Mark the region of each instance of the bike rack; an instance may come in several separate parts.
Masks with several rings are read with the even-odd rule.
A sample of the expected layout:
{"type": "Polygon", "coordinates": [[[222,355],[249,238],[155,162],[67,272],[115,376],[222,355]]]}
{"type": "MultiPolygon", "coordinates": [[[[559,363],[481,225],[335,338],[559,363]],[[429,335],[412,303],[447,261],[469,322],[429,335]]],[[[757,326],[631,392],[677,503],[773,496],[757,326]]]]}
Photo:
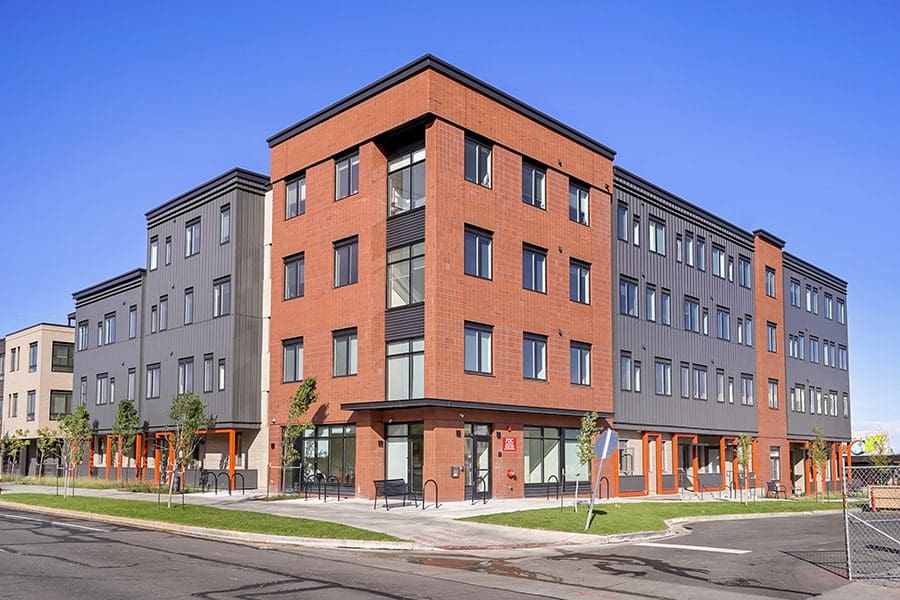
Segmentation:
{"type": "Polygon", "coordinates": [[[245,495],[245,479],[242,473],[238,472],[235,472],[233,480],[236,488],[236,482],[238,477],[240,477],[241,483],[241,491],[242,495],[245,495]]]}
{"type": "Polygon", "coordinates": [[[556,492],[556,499],[559,499],[560,495],[560,484],[559,479],[557,475],[553,474],[548,477],[546,483],[546,500],[549,501],[550,497],[551,482],[555,480],[556,486],[555,485],[556,492]]]}
{"type": "Polygon", "coordinates": [[[332,475],[328,477],[325,483],[326,498],[325,500],[327,503],[327,493],[328,487],[333,481],[337,486],[337,499],[339,503],[341,499],[341,481],[336,476],[332,475]]]}
{"type": "MultiPolygon", "coordinates": [[[[232,480],[230,476],[227,472],[222,472],[215,475],[216,483],[220,477],[225,477],[228,484],[227,488],[229,496],[232,495],[232,480]]],[[[217,482],[216,485],[217,488],[217,482]]]]}
{"type": "Polygon", "coordinates": [[[434,485],[435,495],[435,509],[439,508],[439,497],[438,486],[437,482],[433,479],[429,479],[423,484],[422,493],[422,510],[425,510],[425,495],[428,484],[430,483],[434,485]]]}
{"type": "Polygon", "coordinates": [[[482,489],[483,504],[486,504],[488,500],[488,489],[486,480],[487,476],[486,475],[478,478],[475,482],[472,493],[472,505],[475,505],[476,496],[478,492],[478,487],[479,482],[483,482],[483,491],[482,489]]]}

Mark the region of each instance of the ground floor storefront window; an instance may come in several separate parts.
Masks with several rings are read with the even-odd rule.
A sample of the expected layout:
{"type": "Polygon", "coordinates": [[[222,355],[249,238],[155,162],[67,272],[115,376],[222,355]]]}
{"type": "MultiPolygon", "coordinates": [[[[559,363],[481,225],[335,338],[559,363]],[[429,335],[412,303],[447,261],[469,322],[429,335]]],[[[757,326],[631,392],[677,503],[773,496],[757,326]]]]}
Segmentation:
{"type": "Polygon", "coordinates": [[[296,442],[300,457],[290,470],[287,479],[288,487],[297,487],[303,482],[313,482],[338,483],[353,488],[355,483],[356,459],[356,425],[321,425],[305,431],[302,437],[296,442]]]}
{"type": "Polygon", "coordinates": [[[423,478],[422,473],[424,458],[424,427],[423,423],[386,424],[385,473],[385,479],[402,479],[414,490],[421,491],[423,478]]]}
{"type": "Polygon", "coordinates": [[[574,489],[575,481],[588,482],[588,465],[581,465],[577,456],[577,439],[581,430],[572,428],[525,426],[524,431],[524,455],[525,493],[545,493],[548,483],[552,485],[559,481],[561,491],[565,483],[565,490],[574,489]]]}

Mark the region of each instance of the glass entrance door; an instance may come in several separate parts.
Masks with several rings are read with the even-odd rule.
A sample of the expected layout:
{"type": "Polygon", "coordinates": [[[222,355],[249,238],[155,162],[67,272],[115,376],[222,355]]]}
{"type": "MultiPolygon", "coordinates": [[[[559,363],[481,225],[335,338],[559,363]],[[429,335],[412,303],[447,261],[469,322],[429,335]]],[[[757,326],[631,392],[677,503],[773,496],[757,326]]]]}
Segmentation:
{"type": "Polygon", "coordinates": [[[465,472],[466,476],[466,497],[471,498],[473,493],[480,498],[485,492],[488,498],[492,496],[491,487],[491,424],[465,424],[466,440],[465,472]]]}
{"type": "Polygon", "coordinates": [[[424,458],[424,450],[423,423],[408,423],[404,424],[388,424],[386,428],[387,438],[385,468],[385,479],[403,479],[412,489],[420,492],[422,488],[422,473],[424,458]]]}

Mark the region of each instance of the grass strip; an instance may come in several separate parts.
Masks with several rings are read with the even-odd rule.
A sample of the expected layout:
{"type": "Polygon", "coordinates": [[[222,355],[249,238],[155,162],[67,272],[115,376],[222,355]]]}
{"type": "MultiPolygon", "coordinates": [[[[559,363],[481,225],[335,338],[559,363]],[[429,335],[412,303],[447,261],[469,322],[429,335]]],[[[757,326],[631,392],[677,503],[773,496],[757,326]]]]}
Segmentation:
{"type": "Polygon", "coordinates": [[[331,539],[386,541],[403,541],[387,534],[326,521],[289,517],[249,511],[223,509],[195,504],[177,505],[167,509],[165,504],[159,506],[154,502],[81,496],[66,498],[47,494],[25,493],[11,493],[0,496],[0,500],[16,503],[152,521],[223,530],[276,535],[331,539]]]}
{"type": "MultiPolygon", "coordinates": [[[[746,503],[720,501],[710,502],[680,502],[674,501],[613,503],[596,505],[589,533],[599,535],[607,535],[666,530],[665,519],[685,517],[815,511],[841,509],[841,502],[816,502],[813,498],[787,501],[762,500],[746,503]]],[[[537,509],[468,517],[460,520],[533,529],[579,533],[583,533],[588,507],[582,504],[576,514],[570,503],[561,510],[557,508],[537,509]]]]}

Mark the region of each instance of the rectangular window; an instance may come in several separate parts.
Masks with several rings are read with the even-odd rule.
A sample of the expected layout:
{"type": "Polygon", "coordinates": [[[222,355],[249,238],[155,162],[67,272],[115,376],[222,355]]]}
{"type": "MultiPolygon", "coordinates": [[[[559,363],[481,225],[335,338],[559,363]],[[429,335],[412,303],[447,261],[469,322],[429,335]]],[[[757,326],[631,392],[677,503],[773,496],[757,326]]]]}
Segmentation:
{"type": "Polygon", "coordinates": [[[134,401],[136,400],[136,368],[129,368],[127,372],[127,399],[134,401]]]}
{"type": "Polygon", "coordinates": [[[50,393],[49,419],[56,421],[62,419],[65,415],[70,414],[72,407],[72,392],[61,390],[52,390],[50,393]]]}
{"type": "Polygon", "coordinates": [[[725,372],[722,370],[716,370],[716,398],[717,402],[724,403],[726,390],[725,392],[726,381],[725,372]]]}
{"type": "Polygon", "coordinates": [[[546,361],[547,345],[547,340],[546,336],[526,333],[523,338],[523,375],[524,379],[547,380],[547,365],[546,361]]]}
{"type": "Polygon", "coordinates": [[[231,234],[231,210],[230,205],[225,205],[220,210],[220,244],[224,244],[230,242],[231,234]]]}
{"type": "Polygon", "coordinates": [[[734,260],[732,256],[728,256],[728,266],[727,277],[729,282],[734,282],[734,260]]]}
{"type": "Polygon", "coordinates": [[[777,328],[776,324],[771,322],[767,322],[767,350],[770,352],[777,352],[777,328]]]}
{"type": "Polygon", "coordinates": [[[464,241],[464,272],[468,275],[491,280],[492,274],[492,233],[466,225],[464,241]]]}
{"type": "Polygon", "coordinates": [[[168,300],[167,296],[161,296],[159,302],[159,331],[165,331],[168,327],[168,300]]]}
{"type": "MultiPolygon", "coordinates": [[[[739,256],[738,261],[738,281],[740,286],[750,289],[751,287],[752,278],[751,273],[751,266],[750,259],[743,256],[739,256]]],[[[767,279],[767,287],[768,285],[768,277],[767,279]]]]}
{"type": "Polygon", "coordinates": [[[527,290],[534,291],[541,293],[546,293],[546,250],[525,244],[523,247],[523,288],[527,290]]]}
{"type": "Polygon", "coordinates": [[[825,292],[824,297],[824,307],[825,317],[830,320],[834,319],[833,312],[833,297],[825,292]]]}
{"type": "Polygon", "coordinates": [[[80,381],[79,394],[79,401],[81,405],[86,405],[87,397],[87,377],[81,377],[80,381]]]}
{"type": "Polygon", "coordinates": [[[36,399],[36,390],[31,390],[27,392],[26,399],[26,421],[35,421],[36,399]]]}
{"type": "Polygon", "coordinates": [[[199,254],[201,241],[201,224],[200,219],[195,219],[185,224],[185,257],[188,257],[199,254]]]}
{"type": "Polygon", "coordinates": [[[155,236],[150,238],[150,242],[148,256],[148,265],[150,271],[158,269],[158,237],[155,236]]]}
{"type": "Polygon", "coordinates": [[[635,317],[639,317],[638,298],[638,287],[636,282],[620,277],[619,288],[619,300],[620,314],[635,317]]]}
{"type": "Polygon", "coordinates": [[[214,381],[214,358],[212,354],[205,354],[203,361],[203,392],[208,393],[213,391],[214,381]]]}
{"type": "Polygon", "coordinates": [[[737,343],[742,345],[744,342],[744,332],[743,319],[739,318],[737,320],[736,334],[737,332],[737,340],[736,338],[737,343]]]}
{"type": "Polygon", "coordinates": [[[838,346],[838,365],[841,370],[848,370],[848,352],[846,347],[842,346],[838,346]]]}
{"type": "Polygon", "coordinates": [[[137,318],[137,305],[129,306],[129,320],[128,324],[129,330],[129,339],[134,339],[137,334],[137,327],[138,323],[137,318]]]}
{"type": "Polygon", "coordinates": [[[726,278],[726,254],[724,249],[714,244],[713,243],[711,250],[712,274],[715,276],[723,279],[726,278]]]}
{"type": "Polygon", "coordinates": [[[635,392],[641,392],[641,361],[633,361],[634,366],[633,369],[634,379],[633,384],[633,388],[635,392]]]}
{"type": "Polygon", "coordinates": [[[425,267],[424,250],[424,241],[415,244],[391,250],[387,253],[388,299],[388,307],[394,307],[420,303],[424,301],[424,271],[425,267]]]}
{"type": "Polygon", "coordinates": [[[631,391],[632,387],[632,358],[630,353],[622,352],[620,355],[620,367],[619,371],[620,379],[620,388],[624,391],[631,391]]]}
{"type": "Polygon", "coordinates": [[[38,346],[37,341],[29,344],[29,372],[37,372],[38,354],[38,346]]]}
{"type": "Polygon", "coordinates": [[[283,382],[300,382],[303,378],[303,341],[302,337],[283,341],[283,382]]]}
{"type": "Polygon", "coordinates": [[[664,222],[651,218],[649,221],[649,248],[651,252],[662,256],[666,256],[666,227],[664,222]]]}
{"type": "Polygon", "coordinates": [[[186,288],[184,291],[183,324],[186,325],[193,323],[193,288],[186,288]]]}
{"type": "Polygon", "coordinates": [[[768,379],[768,404],[769,408],[774,409],[778,409],[778,381],[774,379],[768,379]]]}
{"type": "Polygon", "coordinates": [[[744,343],[748,346],[753,346],[753,330],[752,319],[749,315],[745,315],[744,322],[744,343]]]}
{"type": "Polygon", "coordinates": [[[702,329],[703,335],[709,335],[709,310],[706,308],[702,308],[702,329]]]}
{"type": "Polygon", "coordinates": [[[733,405],[735,397],[734,381],[734,377],[728,377],[728,393],[727,391],[728,398],[728,402],[733,405]]]}
{"type": "Polygon", "coordinates": [[[358,237],[354,236],[334,243],[334,286],[335,288],[358,283],[358,237]]]}
{"type": "Polygon", "coordinates": [[[115,343],[116,339],[116,315],[114,312],[104,315],[104,345],[115,343]]]}
{"type": "Polygon", "coordinates": [[[224,391],[226,386],[226,359],[220,358],[218,361],[218,374],[217,391],[224,391]]]}
{"type": "Polygon", "coordinates": [[[693,375],[693,395],[694,399],[704,400],[708,399],[707,385],[708,381],[707,376],[707,367],[694,365],[692,369],[693,375]]]}
{"type": "Polygon", "coordinates": [[[812,287],[812,295],[811,299],[812,307],[812,312],[818,316],[819,311],[818,294],[818,288],[812,287]]]}
{"type": "Polygon", "coordinates": [[[76,342],[78,351],[82,351],[88,349],[89,334],[88,330],[89,326],[89,321],[80,321],[77,326],[76,342]]]}
{"type": "Polygon", "coordinates": [[[683,262],[683,240],[681,234],[676,234],[675,241],[675,249],[676,261],[680,263],[683,262]]]}
{"type": "Polygon", "coordinates": [[[697,244],[697,268],[701,271],[706,271],[706,243],[703,237],[698,237],[697,244]]]}
{"type": "Polygon", "coordinates": [[[717,313],[716,317],[717,325],[717,337],[720,339],[730,341],[731,337],[730,314],[729,310],[721,307],[717,307],[717,313]]]}
{"type": "Polygon", "coordinates": [[[836,301],[837,307],[837,321],[842,324],[846,324],[846,308],[844,300],[839,299],[836,301]]]}
{"type": "Polygon", "coordinates": [[[843,417],[846,418],[849,416],[849,404],[848,395],[847,393],[843,393],[842,397],[843,403],[843,417]]]}
{"type": "Polygon", "coordinates": [[[590,345],[578,342],[570,342],[570,383],[578,385],[583,385],[587,386],[591,385],[590,345]]]}
{"type": "Polygon", "coordinates": [[[790,288],[790,302],[791,306],[798,307],[798,309],[801,305],[801,285],[799,281],[791,279],[789,284],[790,288]]]}
{"type": "Polygon", "coordinates": [[[406,151],[388,161],[388,215],[392,216],[425,206],[425,148],[422,146],[411,151],[406,151]]]}
{"type": "Polygon", "coordinates": [[[820,362],[819,355],[819,342],[818,338],[810,336],[810,350],[809,354],[811,362],[817,364],[820,362]]]}
{"type": "Polygon", "coordinates": [[[742,374],[741,377],[741,393],[742,391],[741,401],[742,405],[751,406],[754,404],[753,379],[752,375],[742,374]]]}
{"type": "Polygon", "coordinates": [[[194,364],[193,358],[183,358],[178,360],[178,385],[177,389],[179,394],[188,393],[193,393],[194,372],[193,368],[194,364]]]}
{"type": "Polygon", "coordinates": [[[164,243],[164,262],[167,266],[171,264],[172,256],[172,236],[166,236],[164,243]]]}
{"type": "Polygon", "coordinates": [[[491,168],[492,148],[488,145],[466,137],[465,142],[464,162],[466,180],[490,188],[491,186],[491,168]]]}
{"type": "Polygon", "coordinates": [[[662,290],[660,300],[660,321],[662,325],[671,326],[671,293],[667,290],[662,290]]]}
{"type": "Polygon", "coordinates": [[[349,156],[335,161],[335,201],[358,193],[359,189],[359,155],[355,153],[349,156]]]}
{"type": "Polygon", "coordinates": [[[492,374],[492,327],[466,322],[464,332],[464,370],[471,373],[492,374]]]}
{"type": "Polygon", "coordinates": [[[544,170],[536,166],[523,161],[522,174],[522,197],[524,203],[543,209],[546,209],[546,188],[545,181],[546,175],[544,170]]]}
{"type": "Polygon", "coordinates": [[[780,474],[780,448],[776,446],[772,446],[770,449],[770,471],[773,480],[778,481],[781,479],[780,474]]]}
{"type": "Polygon", "coordinates": [[[690,398],[690,379],[691,375],[690,370],[690,365],[687,363],[681,363],[680,368],[680,396],[683,398],[690,398]]]}
{"type": "Polygon", "coordinates": [[[286,183],[285,192],[285,219],[289,219],[305,213],[306,199],[306,177],[304,175],[286,183]]]}
{"type": "MultiPolygon", "coordinates": [[[[52,341],[51,371],[56,372],[64,372],[69,373],[73,372],[74,364],[74,345],[70,343],[54,341],[52,341]]],[[[1,369],[3,364],[0,364],[1,369]]]]}
{"type": "Polygon", "coordinates": [[[574,259],[570,259],[569,270],[570,301],[586,304],[590,304],[590,265],[574,259]]]}
{"type": "Polygon", "coordinates": [[[700,328],[700,309],[699,300],[685,296],[684,301],[684,316],[683,323],[685,331],[692,331],[699,334],[700,328]]]}
{"type": "Polygon", "coordinates": [[[685,246],[684,248],[685,264],[688,266],[693,267],[695,262],[694,257],[695,248],[694,247],[694,238],[692,233],[685,232],[684,237],[684,242],[685,246]]]}
{"type": "Polygon", "coordinates": [[[230,314],[231,304],[231,286],[230,277],[213,282],[213,317],[218,317],[230,314]]]}
{"type": "Polygon", "coordinates": [[[284,271],[284,299],[287,300],[304,296],[305,289],[305,253],[283,258],[284,271]]]}
{"type": "Polygon", "coordinates": [[[628,231],[629,224],[628,213],[629,215],[628,205],[619,203],[617,206],[617,238],[622,241],[628,242],[628,231]]]}
{"type": "Polygon", "coordinates": [[[639,217],[635,216],[632,222],[632,238],[634,246],[640,246],[641,223],[639,217]]]}
{"type": "Polygon", "coordinates": [[[655,394],[660,395],[671,396],[671,362],[659,359],[655,359],[655,394]]]}
{"type": "Polygon", "coordinates": [[[387,365],[387,388],[388,400],[397,400],[418,399],[424,397],[424,381],[425,371],[424,338],[416,338],[387,343],[386,357],[387,365]]]}
{"type": "Polygon", "coordinates": [[[96,375],[96,396],[95,400],[97,405],[104,405],[108,403],[108,395],[109,391],[108,386],[108,375],[105,373],[96,375]]]}
{"type": "Polygon", "coordinates": [[[18,410],[18,393],[10,394],[9,409],[9,418],[16,418],[18,410]]]}
{"type": "Polygon", "coordinates": [[[656,321],[656,288],[648,285],[645,290],[645,314],[648,321],[656,321]]]}
{"type": "Polygon", "coordinates": [[[333,332],[333,377],[339,377],[357,375],[357,332],[356,328],[352,328],[333,332]]]}
{"type": "Polygon", "coordinates": [[[765,273],[765,277],[766,295],[770,297],[776,297],[776,275],[774,269],[766,267],[765,273]]]}
{"type": "Polygon", "coordinates": [[[805,361],[805,357],[806,351],[805,352],[806,345],[806,339],[805,334],[801,333],[798,336],[798,358],[805,361]]]}
{"type": "Polygon", "coordinates": [[[150,330],[151,334],[156,333],[158,328],[158,308],[156,304],[151,307],[151,317],[150,330]]]}
{"type": "Polygon", "coordinates": [[[589,225],[589,193],[587,187],[571,182],[569,188],[569,216],[570,220],[586,226],[589,225]]]}

